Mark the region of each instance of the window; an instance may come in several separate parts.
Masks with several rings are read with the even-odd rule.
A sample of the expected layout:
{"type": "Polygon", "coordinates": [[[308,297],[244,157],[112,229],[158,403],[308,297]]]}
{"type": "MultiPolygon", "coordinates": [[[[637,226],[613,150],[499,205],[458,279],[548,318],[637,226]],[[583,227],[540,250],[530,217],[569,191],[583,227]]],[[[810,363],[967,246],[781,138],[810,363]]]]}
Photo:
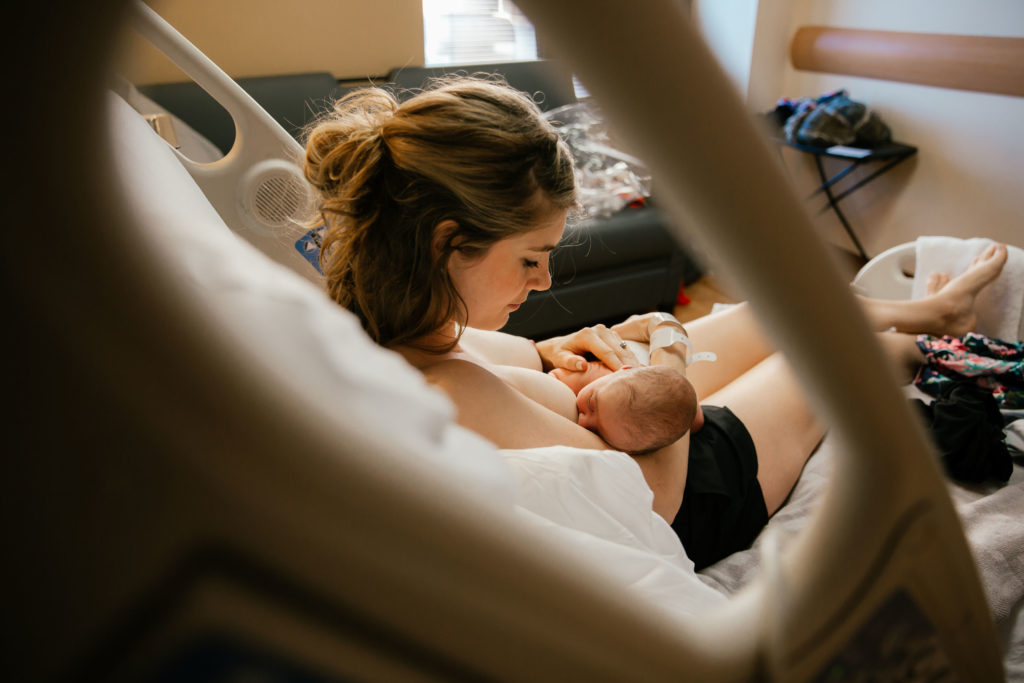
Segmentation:
{"type": "Polygon", "coordinates": [[[507,0],[423,0],[425,56],[425,66],[436,66],[534,60],[538,58],[536,36],[532,25],[519,9],[507,0]]]}

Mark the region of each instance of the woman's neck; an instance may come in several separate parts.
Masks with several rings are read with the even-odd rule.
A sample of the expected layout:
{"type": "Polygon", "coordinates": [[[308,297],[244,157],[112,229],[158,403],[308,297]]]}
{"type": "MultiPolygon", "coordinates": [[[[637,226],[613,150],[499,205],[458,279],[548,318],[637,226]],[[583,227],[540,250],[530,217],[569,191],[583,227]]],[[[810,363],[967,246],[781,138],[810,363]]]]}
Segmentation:
{"type": "Polygon", "coordinates": [[[458,342],[460,328],[453,322],[434,332],[419,337],[407,344],[394,347],[406,360],[416,367],[421,369],[438,362],[465,353],[458,342]]]}

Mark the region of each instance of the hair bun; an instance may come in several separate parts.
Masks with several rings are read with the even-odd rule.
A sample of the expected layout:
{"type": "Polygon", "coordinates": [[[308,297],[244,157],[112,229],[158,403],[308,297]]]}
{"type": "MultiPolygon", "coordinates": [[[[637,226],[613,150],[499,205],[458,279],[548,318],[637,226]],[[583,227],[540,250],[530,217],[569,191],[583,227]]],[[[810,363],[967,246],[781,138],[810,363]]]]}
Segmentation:
{"type": "Polygon", "coordinates": [[[361,181],[383,158],[384,127],[398,108],[398,103],[391,94],[375,88],[352,92],[336,102],[331,111],[319,118],[315,125],[306,131],[305,176],[324,197],[337,197],[340,185],[349,184],[358,187],[353,181],[361,181]]]}

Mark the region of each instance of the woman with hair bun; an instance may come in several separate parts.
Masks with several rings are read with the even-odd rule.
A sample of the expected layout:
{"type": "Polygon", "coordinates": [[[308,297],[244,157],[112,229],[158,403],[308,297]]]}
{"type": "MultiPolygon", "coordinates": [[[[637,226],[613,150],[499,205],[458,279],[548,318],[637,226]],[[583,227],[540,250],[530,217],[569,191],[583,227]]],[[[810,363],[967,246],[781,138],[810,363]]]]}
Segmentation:
{"type": "MultiPolygon", "coordinates": [[[[599,325],[537,343],[498,331],[531,291],[550,288],[549,257],[563,236],[567,213],[577,205],[572,153],[529,98],[494,78],[473,77],[439,81],[402,103],[385,89],[370,88],[349,94],[307,130],[305,174],[319,196],[324,235],[320,261],[330,296],[357,316],[368,334],[379,344],[397,352],[453,400],[459,423],[505,449],[563,445],[594,449],[609,448],[597,434],[577,424],[577,417],[601,399],[600,390],[586,393],[588,405],[579,405],[573,391],[545,370],[584,370],[589,353],[613,370],[639,363],[625,341],[651,342],[650,364],[672,367],[691,382],[702,405],[703,425],[662,449],[634,457],[653,493],[653,510],[671,524],[698,569],[747,546],[784,501],[823,431],[785,361],[768,346],[746,304],[687,324],[692,343],[680,323],[664,312],[639,315],[611,327],[599,325]],[[718,361],[686,367],[690,349],[717,353],[718,361]]],[[[865,314],[881,333],[884,349],[907,374],[923,359],[912,333],[963,334],[974,324],[974,297],[998,275],[1006,258],[1005,246],[994,245],[968,270],[925,299],[906,302],[864,300],[865,314]]]]}

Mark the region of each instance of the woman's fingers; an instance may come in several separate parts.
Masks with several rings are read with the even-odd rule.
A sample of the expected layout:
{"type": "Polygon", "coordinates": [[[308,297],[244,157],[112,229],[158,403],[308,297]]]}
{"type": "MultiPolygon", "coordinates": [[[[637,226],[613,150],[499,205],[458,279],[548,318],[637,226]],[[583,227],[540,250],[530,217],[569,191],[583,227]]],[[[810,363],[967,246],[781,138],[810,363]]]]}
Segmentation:
{"type": "Polygon", "coordinates": [[[583,356],[576,353],[577,344],[573,341],[577,333],[573,335],[562,336],[536,342],[536,347],[541,358],[542,366],[545,371],[558,368],[574,371],[581,371],[586,368],[586,360],[583,356]]]}
{"type": "Polygon", "coordinates": [[[589,351],[612,370],[618,370],[624,365],[637,365],[638,361],[635,355],[628,347],[618,333],[603,325],[598,325],[581,331],[581,333],[590,332],[581,338],[588,340],[588,346],[584,349],[577,349],[589,351]]]}
{"type": "Polygon", "coordinates": [[[635,355],[624,343],[620,335],[603,325],[598,325],[580,330],[573,334],[537,342],[536,346],[546,369],[557,367],[579,372],[588,366],[583,354],[590,353],[612,370],[616,370],[625,365],[637,365],[638,361],[635,355]]]}
{"type": "Polygon", "coordinates": [[[621,323],[612,326],[612,330],[624,339],[642,342],[647,342],[647,334],[649,314],[638,314],[631,316],[621,323]]]}

